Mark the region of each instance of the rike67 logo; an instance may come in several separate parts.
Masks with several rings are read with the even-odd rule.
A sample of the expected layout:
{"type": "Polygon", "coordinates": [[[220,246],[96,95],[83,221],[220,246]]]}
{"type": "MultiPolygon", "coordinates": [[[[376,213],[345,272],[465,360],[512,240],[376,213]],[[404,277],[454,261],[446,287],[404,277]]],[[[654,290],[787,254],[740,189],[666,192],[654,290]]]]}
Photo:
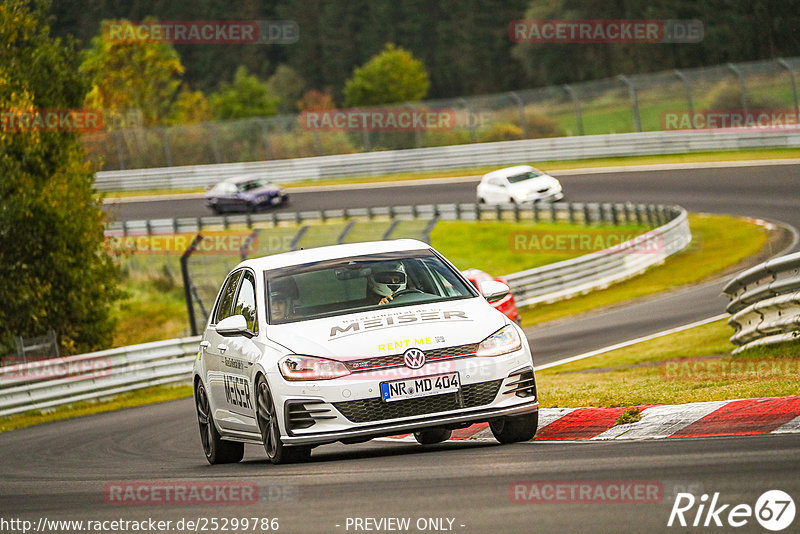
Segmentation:
{"type": "Polygon", "coordinates": [[[757,500],[753,508],[748,504],[737,504],[723,503],[720,499],[720,493],[716,492],[712,495],[709,503],[709,494],[702,494],[698,500],[692,493],[679,493],[676,497],[667,523],[668,527],[676,526],[707,527],[712,526],[721,527],[726,526],[737,528],[746,525],[754,518],[761,527],[770,531],[783,531],[792,524],[796,513],[795,504],[791,496],[780,490],[770,490],[763,493],[757,500]]]}

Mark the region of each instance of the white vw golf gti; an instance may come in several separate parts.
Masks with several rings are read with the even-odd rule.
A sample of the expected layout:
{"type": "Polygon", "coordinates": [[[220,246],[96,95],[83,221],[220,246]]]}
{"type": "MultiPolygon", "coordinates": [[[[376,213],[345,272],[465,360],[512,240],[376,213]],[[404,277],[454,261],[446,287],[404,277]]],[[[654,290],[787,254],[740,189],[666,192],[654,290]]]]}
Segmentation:
{"type": "Polygon", "coordinates": [[[241,461],[245,443],[263,444],[271,463],[307,460],[313,447],[332,442],[356,443],[382,436],[412,433],[421,444],[431,444],[449,439],[452,430],[487,421],[496,439],[503,443],[530,440],[537,432],[538,404],[531,351],[521,329],[487,302],[502,298],[510,289],[500,282],[486,283],[482,297],[448,260],[428,245],[415,239],[341,245],[297,251],[244,261],[227,276],[213,307],[194,367],[193,376],[195,402],[203,449],[210,464],[241,461]]]}

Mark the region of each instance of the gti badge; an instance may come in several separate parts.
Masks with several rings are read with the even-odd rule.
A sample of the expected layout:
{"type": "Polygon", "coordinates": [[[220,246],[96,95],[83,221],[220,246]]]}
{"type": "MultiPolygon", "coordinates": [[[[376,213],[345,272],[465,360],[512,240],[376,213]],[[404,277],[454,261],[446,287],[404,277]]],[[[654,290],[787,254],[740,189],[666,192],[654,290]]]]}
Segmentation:
{"type": "Polygon", "coordinates": [[[426,362],[426,358],[424,352],[417,348],[411,348],[404,352],[404,361],[406,366],[411,369],[418,369],[424,366],[426,362]]]}

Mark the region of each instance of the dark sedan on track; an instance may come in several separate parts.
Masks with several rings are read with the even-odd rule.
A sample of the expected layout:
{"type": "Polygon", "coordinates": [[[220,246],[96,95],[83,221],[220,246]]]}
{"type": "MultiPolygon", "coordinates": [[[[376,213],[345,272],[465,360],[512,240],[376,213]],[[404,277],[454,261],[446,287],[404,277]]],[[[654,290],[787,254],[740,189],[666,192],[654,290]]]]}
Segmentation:
{"type": "Polygon", "coordinates": [[[288,200],[288,194],[279,186],[261,177],[248,175],[229,178],[218,183],[206,191],[206,203],[217,214],[225,212],[252,212],[271,206],[285,204],[288,200]]]}

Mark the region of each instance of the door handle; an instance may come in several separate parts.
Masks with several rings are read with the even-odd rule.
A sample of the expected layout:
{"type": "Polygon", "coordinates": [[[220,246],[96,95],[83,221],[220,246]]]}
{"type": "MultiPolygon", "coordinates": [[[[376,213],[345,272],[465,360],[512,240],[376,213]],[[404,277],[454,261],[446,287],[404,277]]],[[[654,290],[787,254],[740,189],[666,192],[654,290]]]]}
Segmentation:
{"type": "Polygon", "coordinates": [[[228,348],[229,347],[225,344],[219,344],[217,347],[218,350],[222,353],[224,353],[228,348]]]}
{"type": "Polygon", "coordinates": [[[206,340],[205,340],[200,343],[200,349],[206,349],[210,347],[210,342],[206,340]]]}

